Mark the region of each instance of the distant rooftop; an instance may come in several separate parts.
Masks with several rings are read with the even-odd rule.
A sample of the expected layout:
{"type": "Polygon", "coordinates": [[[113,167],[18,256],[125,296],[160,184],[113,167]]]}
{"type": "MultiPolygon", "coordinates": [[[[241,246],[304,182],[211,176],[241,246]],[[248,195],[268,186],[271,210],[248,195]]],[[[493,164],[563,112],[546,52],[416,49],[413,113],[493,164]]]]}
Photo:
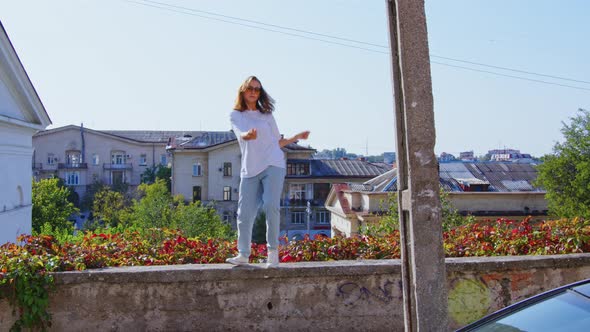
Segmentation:
{"type": "Polygon", "coordinates": [[[203,133],[202,131],[161,131],[139,130],[98,130],[101,132],[141,142],[160,143],[167,143],[170,137],[193,137],[203,133]]]}
{"type": "MultiPolygon", "coordinates": [[[[533,164],[526,164],[506,162],[456,162],[454,163],[440,163],[439,169],[440,182],[443,190],[451,192],[479,191],[496,192],[543,192],[544,190],[534,186],[534,182],[537,176],[537,172],[533,164]]],[[[371,192],[393,192],[397,191],[397,170],[394,169],[361,184],[348,184],[352,190],[356,191],[371,192]]]]}
{"type": "Polygon", "coordinates": [[[296,177],[309,177],[314,178],[318,177],[325,178],[352,178],[350,177],[371,178],[382,174],[391,169],[386,166],[376,165],[366,161],[358,160],[337,160],[315,159],[289,159],[288,162],[293,162],[310,163],[311,175],[307,176],[293,176],[296,177]]]}

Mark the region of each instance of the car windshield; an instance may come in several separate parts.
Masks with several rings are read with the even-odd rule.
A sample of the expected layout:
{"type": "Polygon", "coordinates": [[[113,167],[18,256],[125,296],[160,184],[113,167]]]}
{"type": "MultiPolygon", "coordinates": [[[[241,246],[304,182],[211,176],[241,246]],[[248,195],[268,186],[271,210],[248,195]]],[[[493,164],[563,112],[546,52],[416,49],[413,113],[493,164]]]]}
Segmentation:
{"type": "Polygon", "coordinates": [[[481,326],[473,331],[491,332],[502,331],[525,331],[529,332],[540,331],[568,331],[572,332],[577,331],[590,331],[590,299],[571,291],[566,291],[540,302],[524,308],[481,326]]]}

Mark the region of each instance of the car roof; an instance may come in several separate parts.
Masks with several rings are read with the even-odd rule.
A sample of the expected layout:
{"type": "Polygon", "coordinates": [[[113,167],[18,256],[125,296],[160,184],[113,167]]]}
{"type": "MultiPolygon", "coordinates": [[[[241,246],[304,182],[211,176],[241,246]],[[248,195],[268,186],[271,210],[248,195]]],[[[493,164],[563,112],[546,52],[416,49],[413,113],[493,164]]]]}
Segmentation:
{"type": "Polygon", "coordinates": [[[586,283],[578,286],[573,287],[572,289],[577,292],[580,293],[585,296],[590,298],[590,279],[589,279],[585,281],[587,282],[586,283]]]}
{"type": "Polygon", "coordinates": [[[590,302],[590,279],[586,279],[563,286],[538,294],[499,310],[480,319],[455,331],[458,332],[467,332],[478,328],[490,322],[517,311],[530,306],[561,293],[563,293],[569,290],[573,290],[579,294],[585,296],[590,302]]]}

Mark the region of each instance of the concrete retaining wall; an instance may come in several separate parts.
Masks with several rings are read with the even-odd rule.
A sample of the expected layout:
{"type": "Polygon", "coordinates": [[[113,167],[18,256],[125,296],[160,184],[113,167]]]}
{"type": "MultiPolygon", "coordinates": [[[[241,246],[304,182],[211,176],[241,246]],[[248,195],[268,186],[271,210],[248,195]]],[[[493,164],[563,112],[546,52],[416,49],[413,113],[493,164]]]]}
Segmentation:
{"type": "MultiPolygon", "coordinates": [[[[162,266],[119,268],[60,273],[56,275],[56,291],[51,296],[50,310],[53,315],[53,331],[258,331],[403,331],[403,324],[399,259],[373,261],[348,261],[283,264],[277,269],[265,269],[256,264],[246,267],[232,267],[227,264],[162,266]]],[[[447,259],[450,320],[454,329],[500,308],[554,287],[590,277],[590,254],[554,256],[459,258],[447,259]]],[[[8,330],[14,319],[6,301],[0,301],[0,331],[8,330]]]]}

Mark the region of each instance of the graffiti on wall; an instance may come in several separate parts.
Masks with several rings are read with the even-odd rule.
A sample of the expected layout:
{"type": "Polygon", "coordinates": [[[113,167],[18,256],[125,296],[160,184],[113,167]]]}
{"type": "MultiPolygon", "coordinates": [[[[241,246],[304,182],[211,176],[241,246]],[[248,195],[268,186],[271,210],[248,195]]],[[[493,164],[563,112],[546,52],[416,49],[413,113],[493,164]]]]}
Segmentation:
{"type": "MultiPolygon", "coordinates": [[[[391,302],[395,299],[394,290],[395,283],[390,280],[386,280],[382,286],[368,286],[355,282],[345,282],[337,286],[337,296],[343,298],[345,304],[354,304],[360,301],[385,303],[386,304],[391,302]]],[[[398,285],[398,289],[402,286],[398,285]]]]}
{"type": "Polygon", "coordinates": [[[451,287],[448,294],[448,302],[449,316],[457,323],[461,325],[465,325],[474,321],[486,315],[491,305],[491,293],[487,286],[482,281],[475,279],[459,279],[452,283],[451,287]]]}

